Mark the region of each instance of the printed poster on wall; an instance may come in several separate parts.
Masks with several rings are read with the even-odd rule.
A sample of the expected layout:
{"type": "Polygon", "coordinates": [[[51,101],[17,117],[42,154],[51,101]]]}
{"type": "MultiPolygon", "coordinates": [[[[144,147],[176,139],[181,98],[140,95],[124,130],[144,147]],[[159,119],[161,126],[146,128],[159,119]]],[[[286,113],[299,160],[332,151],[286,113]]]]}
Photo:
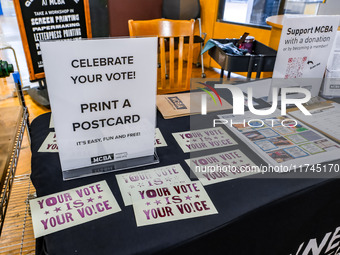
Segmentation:
{"type": "Polygon", "coordinates": [[[157,77],[157,38],[148,38],[99,39],[93,40],[63,41],[55,41],[41,42],[49,95],[57,139],[62,170],[65,171],[85,167],[154,155],[156,108],[155,104],[157,77]]]}
{"type": "Polygon", "coordinates": [[[89,1],[87,0],[78,0],[74,1],[70,0],[44,0],[40,1],[34,0],[25,1],[17,0],[13,0],[16,11],[16,15],[22,40],[23,46],[30,75],[30,80],[34,81],[35,80],[44,78],[44,67],[41,54],[40,41],[51,40],[77,40],[83,38],[92,38],[90,18],[89,1]]]}
{"type": "Polygon", "coordinates": [[[334,15],[320,15],[316,16],[300,15],[284,15],[283,26],[273,74],[273,81],[272,86],[279,87],[302,87],[310,90],[313,96],[318,96],[329,55],[332,48],[333,44],[339,24],[340,16],[334,15]]]}

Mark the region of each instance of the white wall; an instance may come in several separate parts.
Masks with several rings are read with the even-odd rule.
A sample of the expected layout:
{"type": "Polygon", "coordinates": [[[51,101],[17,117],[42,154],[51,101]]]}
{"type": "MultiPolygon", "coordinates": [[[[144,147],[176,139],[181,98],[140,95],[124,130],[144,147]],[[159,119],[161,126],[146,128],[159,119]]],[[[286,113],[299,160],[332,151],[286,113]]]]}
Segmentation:
{"type": "Polygon", "coordinates": [[[326,3],[322,3],[319,5],[318,14],[319,15],[331,15],[340,14],[340,5],[339,0],[326,0],[326,3]]]}

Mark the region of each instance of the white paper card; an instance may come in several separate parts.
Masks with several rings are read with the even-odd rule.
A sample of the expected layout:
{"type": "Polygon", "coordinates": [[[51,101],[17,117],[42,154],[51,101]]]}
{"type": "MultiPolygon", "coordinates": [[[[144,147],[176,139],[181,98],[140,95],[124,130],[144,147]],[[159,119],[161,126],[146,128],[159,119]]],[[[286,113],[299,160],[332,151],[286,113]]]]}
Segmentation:
{"type": "Polygon", "coordinates": [[[140,190],[133,190],[132,195],[133,207],[137,224],[138,227],[142,226],[162,223],[172,221],[204,216],[218,213],[214,205],[203,187],[199,181],[178,185],[171,185],[171,186],[155,188],[151,187],[140,190]]]}
{"type": "Polygon", "coordinates": [[[180,184],[190,182],[190,179],[184,171],[180,164],[174,164],[176,165],[171,165],[152,169],[128,173],[116,175],[117,180],[125,206],[132,205],[131,196],[131,192],[136,189],[140,189],[144,188],[155,187],[162,185],[169,184],[169,185],[180,184]]]}
{"type": "Polygon", "coordinates": [[[121,210],[106,181],[102,181],[95,183],[53,194],[30,200],[30,205],[32,217],[35,238],[39,237],[81,224],[121,211],[121,210]]]}
{"type": "Polygon", "coordinates": [[[238,144],[220,127],[215,128],[211,128],[198,130],[192,130],[185,132],[172,133],[174,137],[182,149],[185,153],[199,151],[203,150],[224,147],[238,144]]]}
{"type": "Polygon", "coordinates": [[[154,155],[154,146],[156,111],[157,59],[157,38],[153,37],[146,38],[129,38],[64,41],[45,41],[41,43],[46,78],[49,88],[49,96],[55,129],[58,139],[59,154],[62,170],[65,171],[84,167],[154,155]]]}
{"type": "Polygon", "coordinates": [[[52,115],[51,113],[50,119],[49,128],[54,128],[54,124],[52,116],[52,115]]]}
{"type": "Polygon", "coordinates": [[[156,128],[155,133],[155,147],[163,147],[167,146],[167,144],[159,128],[156,128]]]}
{"type": "Polygon", "coordinates": [[[312,116],[307,116],[303,114],[299,111],[295,111],[289,112],[289,114],[315,128],[329,136],[334,138],[338,141],[340,141],[340,104],[334,103],[329,108],[310,110],[312,116]]]}
{"type": "Polygon", "coordinates": [[[234,150],[225,152],[189,159],[185,161],[190,167],[193,173],[194,173],[204,186],[234,179],[247,176],[254,174],[259,173],[259,169],[244,153],[239,150],[234,150]]]}
{"type": "Polygon", "coordinates": [[[58,147],[56,139],[56,133],[51,131],[45,139],[43,143],[40,147],[38,151],[39,152],[58,152],[58,147]]]}

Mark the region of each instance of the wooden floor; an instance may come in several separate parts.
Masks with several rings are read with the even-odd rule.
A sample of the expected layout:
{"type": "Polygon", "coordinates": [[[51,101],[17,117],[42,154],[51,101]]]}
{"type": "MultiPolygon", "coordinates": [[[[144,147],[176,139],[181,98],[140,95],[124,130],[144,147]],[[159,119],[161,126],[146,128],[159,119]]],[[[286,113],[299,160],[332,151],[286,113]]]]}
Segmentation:
{"type": "Polygon", "coordinates": [[[35,254],[35,241],[34,237],[32,223],[29,208],[28,198],[33,196],[35,191],[33,186],[30,180],[29,174],[21,175],[16,174],[14,181],[9,204],[6,215],[5,220],[4,227],[0,239],[0,254],[35,254]]]}
{"type": "MultiPolygon", "coordinates": [[[[30,181],[31,153],[29,140],[26,132],[22,145],[19,158],[18,166],[16,171],[16,175],[12,190],[4,225],[0,238],[0,254],[35,254],[35,242],[29,208],[28,199],[35,196],[35,191],[33,186],[30,181]]],[[[11,77],[6,79],[0,78],[0,108],[18,104],[18,98],[13,97],[14,83],[12,82],[11,77]]],[[[40,105],[33,101],[29,95],[25,95],[25,100],[28,108],[30,123],[38,116],[51,110],[50,109],[40,105]]],[[[218,70],[206,69],[205,72],[207,78],[218,78],[219,76],[218,70]]],[[[201,78],[201,68],[193,66],[192,78],[201,78]]],[[[0,59],[6,59],[6,56],[0,55],[0,59]]]]}

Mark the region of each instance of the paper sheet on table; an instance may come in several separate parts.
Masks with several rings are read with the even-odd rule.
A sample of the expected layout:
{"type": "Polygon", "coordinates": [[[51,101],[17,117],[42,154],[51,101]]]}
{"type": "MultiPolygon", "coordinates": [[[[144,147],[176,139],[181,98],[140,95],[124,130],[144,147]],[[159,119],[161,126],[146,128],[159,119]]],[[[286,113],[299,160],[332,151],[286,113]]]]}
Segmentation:
{"type": "Polygon", "coordinates": [[[340,104],[336,103],[328,104],[328,108],[325,104],[323,105],[321,104],[319,108],[308,109],[312,115],[305,115],[298,109],[294,111],[289,111],[288,114],[300,120],[306,124],[337,141],[340,142],[340,104]]]}
{"type": "Polygon", "coordinates": [[[56,137],[56,133],[51,131],[45,139],[43,143],[40,147],[38,151],[39,152],[50,152],[55,153],[53,152],[58,152],[58,147],[56,137]]]}
{"type": "Polygon", "coordinates": [[[232,151],[227,151],[215,154],[207,155],[199,157],[189,159],[185,160],[193,172],[204,186],[234,179],[247,176],[254,174],[260,173],[260,169],[240,150],[234,150],[232,151]]]}
{"type": "Polygon", "coordinates": [[[340,145],[334,142],[307,125],[301,123],[290,116],[282,116],[280,111],[276,110],[273,114],[267,115],[262,119],[255,119],[259,116],[247,111],[244,115],[231,115],[233,114],[218,115],[219,118],[227,120],[232,119],[234,123],[240,124],[226,125],[229,129],[251,148],[254,152],[264,160],[271,166],[278,169],[281,173],[303,166],[307,163],[311,165],[338,159],[340,158],[340,145]],[[253,120],[246,122],[241,123],[244,120],[253,120]]]}
{"type": "Polygon", "coordinates": [[[60,192],[30,200],[30,204],[35,238],[39,237],[81,224],[121,211],[121,210],[115,198],[105,180],[99,182],[60,192]]]}
{"type": "Polygon", "coordinates": [[[174,164],[176,165],[171,165],[140,171],[127,173],[116,175],[117,182],[119,186],[124,202],[125,206],[132,205],[131,192],[136,189],[141,189],[145,187],[149,188],[151,187],[155,187],[166,184],[172,185],[173,184],[181,184],[185,183],[190,182],[190,179],[184,171],[180,164],[174,164]]]}
{"type": "Polygon", "coordinates": [[[137,226],[142,226],[162,223],[172,221],[204,216],[218,213],[214,205],[203,187],[198,180],[197,181],[179,185],[170,185],[165,187],[155,188],[147,188],[140,190],[134,190],[132,193],[133,209],[134,209],[137,226]]]}
{"type": "Polygon", "coordinates": [[[50,119],[49,128],[54,128],[54,122],[52,116],[52,115],[51,113],[50,119]]]}
{"type": "Polygon", "coordinates": [[[232,105],[231,105],[221,97],[222,107],[218,101],[217,105],[212,98],[204,92],[194,92],[192,93],[181,93],[177,94],[157,95],[157,106],[159,110],[165,119],[167,119],[185,116],[197,114],[201,114],[201,105],[202,95],[206,95],[207,103],[207,112],[220,111],[230,109],[232,109],[232,105]]]}
{"type": "Polygon", "coordinates": [[[159,128],[156,128],[155,133],[155,147],[163,147],[167,146],[167,144],[159,128]]]}
{"type": "Polygon", "coordinates": [[[183,151],[184,153],[204,150],[223,147],[235,145],[238,144],[220,127],[215,127],[217,128],[212,128],[196,130],[190,130],[190,131],[174,133],[172,134],[183,151]]]}

